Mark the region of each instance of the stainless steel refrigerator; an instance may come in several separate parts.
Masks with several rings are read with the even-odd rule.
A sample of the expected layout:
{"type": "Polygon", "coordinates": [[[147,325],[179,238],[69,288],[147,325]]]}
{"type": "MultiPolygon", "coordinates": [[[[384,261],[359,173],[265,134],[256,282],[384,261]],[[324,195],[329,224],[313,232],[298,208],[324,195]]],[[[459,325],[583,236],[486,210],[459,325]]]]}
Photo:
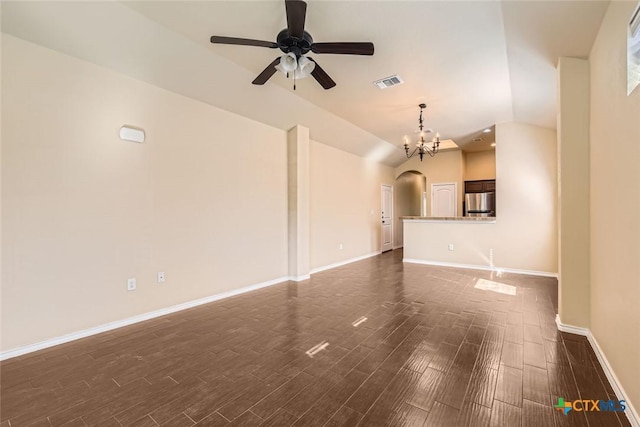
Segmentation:
{"type": "Polygon", "coordinates": [[[484,193],[469,193],[465,194],[465,216],[495,217],[495,192],[486,192],[484,193]]]}

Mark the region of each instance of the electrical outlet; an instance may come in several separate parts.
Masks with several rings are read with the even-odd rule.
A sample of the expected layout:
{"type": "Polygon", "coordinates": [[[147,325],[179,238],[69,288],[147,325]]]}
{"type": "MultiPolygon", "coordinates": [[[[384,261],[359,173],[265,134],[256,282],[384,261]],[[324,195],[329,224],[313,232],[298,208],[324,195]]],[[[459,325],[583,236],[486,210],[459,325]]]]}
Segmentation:
{"type": "Polygon", "coordinates": [[[136,289],[137,286],[135,278],[129,278],[127,281],[127,289],[128,291],[132,291],[136,289]]]}
{"type": "Polygon", "coordinates": [[[454,251],[454,244],[451,244],[451,242],[448,246],[448,250],[450,251],[454,251]]]}
{"type": "Polygon", "coordinates": [[[163,272],[158,272],[157,277],[157,283],[163,283],[165,280],[165,273],[163,272]]]}

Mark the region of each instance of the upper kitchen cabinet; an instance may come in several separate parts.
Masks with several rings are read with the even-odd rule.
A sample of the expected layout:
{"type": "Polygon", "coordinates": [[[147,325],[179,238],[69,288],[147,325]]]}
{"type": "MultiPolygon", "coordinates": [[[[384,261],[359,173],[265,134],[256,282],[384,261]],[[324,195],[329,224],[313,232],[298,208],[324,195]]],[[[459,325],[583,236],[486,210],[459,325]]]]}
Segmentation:
{"type": "Polygon", "coordinates": [[[495,155],[495,149],[482,151],[466,152],[464,158],[465,162],[464,173],[464,193],[474,193],[495,192],[495,180],[496,176],[495,155]]]}
{"type": "Polygon", "coordinates": [[[495,192],[495,179],[490,180],[483,180],[465,181],[465,193],[476,193],[495,192]]]}

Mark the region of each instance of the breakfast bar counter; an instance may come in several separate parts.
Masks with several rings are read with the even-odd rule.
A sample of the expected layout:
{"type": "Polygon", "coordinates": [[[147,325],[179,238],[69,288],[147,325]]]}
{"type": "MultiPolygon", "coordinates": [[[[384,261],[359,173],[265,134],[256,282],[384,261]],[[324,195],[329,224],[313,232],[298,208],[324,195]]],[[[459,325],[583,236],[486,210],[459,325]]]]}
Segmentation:
{"type": "Polygon", "coordinates": [[[497,217],[462,217],[458,216],[454,217],[435,217],[413,216],[403,216],[399,218],[404,222],[408,221],[415,222],[438,222],[445,221],[468,222],[476,222],[491,223],[495,223],[497,217]]]}

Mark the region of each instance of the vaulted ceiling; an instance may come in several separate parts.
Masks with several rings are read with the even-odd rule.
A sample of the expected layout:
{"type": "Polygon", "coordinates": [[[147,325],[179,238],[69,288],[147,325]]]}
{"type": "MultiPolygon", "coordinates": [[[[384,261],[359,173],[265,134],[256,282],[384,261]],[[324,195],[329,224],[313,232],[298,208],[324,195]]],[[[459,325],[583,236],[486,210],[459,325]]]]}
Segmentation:
{"type": "Polygon", "coordinates": [[[294,93],[292,82],[278,72],[262,87],[250,83],[278,54],[277,50],[256,47],[213,45],[208,41],[211,34],[274,41],[277,33],[286,26],[284,1],[249,1],[31,2],[2,2],[2,31],[227,110],[286,130],[296,124],[309,126],[312,139],[394,166],[403,161],[402,138],[417,130],[418,103],[426,102],[425,125],[471,151],[483,128],[513,120],[555,129],[556,119],[556,64],[559,56],[587,58],[609,1],[308,1],[306,29],[317,41],[372,41],[375,46],[375,56],[311,55],[338,84],[326,92],[312,79],[300,80],[294,93]],[[401,75],[404,84],[380,91],[371,82],[395,74],[401,75]]]}

